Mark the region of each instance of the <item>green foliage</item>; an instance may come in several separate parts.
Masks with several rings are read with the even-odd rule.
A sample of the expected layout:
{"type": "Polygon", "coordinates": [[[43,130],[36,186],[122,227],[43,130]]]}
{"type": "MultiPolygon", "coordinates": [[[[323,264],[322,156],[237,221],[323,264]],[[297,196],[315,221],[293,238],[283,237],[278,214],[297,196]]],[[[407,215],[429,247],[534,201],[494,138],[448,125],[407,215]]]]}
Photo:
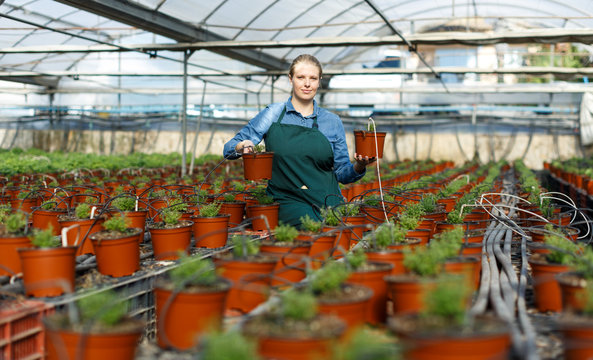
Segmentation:
{"type": "Polygon", "coordinates": [[[56,208],[57,204],[55,201],[49,200],[44,202],[43,202],[40,207],[44,210],[53,210],[56,208]]]}
{"type": "Polygon", "coordinates": [[[431,252],[433,252],[436,258],[444,260],[458,256],[461,250],[463,244],[464,236],[464,232],[461,227],[457,226],[452,230],[446,231],[439,234],[431,241],[430,248],[431,252]]]}
{"type": "Polygon", "coordinates": [[[210,258],[192,258],[181,252],[179,263],[179,265],[169,271],[169,276],[171,281],[174,285],[175,289],[180,290],[189,286],[195,285],[200,286],[208,286],[213,284],[218,280],[215,272],[215,268],[210,258]]]}
{"type": "Polygon", "coordinates": [[[62,244],[60,238],[53,235],[53,229],[51,224],[48,229],[42,230],[38,230],[34,231],[32,237],[30,237],[31,241],[33,245],[39,248],[51,248],[58,247],[62,244]]]}
{"type": "Polygon", "coordinates": [[[22,233],[27,224],[27,220],[25,214],[18,212],[13,214],[7,215],[3,222],[5,226],[6,231],[10,234],[17,234],[22,233]]]}
{"type": "Polygon", "coordinates": [[[161,213],[161,217],[166,225],[177,225],[179,222],[181,218],[182,214],[174,209],[172,208],[165,208],[161,213]]]}
{"type": "Polygon", "coordinates": [[[251,240],[248,236],[240,235],[235,235],[231,238],[231,242],[233,246],[233,255],[237,258],[241,258],[246,257],[252,255],[257,255],[259,252],[259,242],[251,240]]]}
{"type": "Polygon", "coordinates": [[[434,276],[440,273],[442,266],[442,261],[441,257],[433,251],[432,252],[430,247],[416,247],[414,250],[410,249],[404,249],[404,267],[414,274],[421,276],[434,276]]]}
{"type": "Polygon", "coordinates": [[[222,191],[222,187],[225,179],[222,177],[218,177],[212,182],[212,186],[211,187],[214,192],[215,193],[217,194],[221,192],[222,191]]]}
{"type": "Polygon", "coordinates": [[[0,223],[4,223],[6,219],[10,214],[12,211],[12,210],[11,206],[2,204],[1,206],[0,204],[0,223]]]}
{"type": "Polygon", "coordinates": [[[111,203],[112,206],[121,211],[134,211],[135,209],[136,200],[134,198],[125,196],[122,196],[115,198],[111,203]]]}
{"type": "Polygon", "coordinates": [[[120,296],[114,291],[108,290],[99,292],[80,298],[77,302],[81,317],[81,322],[86,323],[95,323],[97,322],[105,326],[110,327],[115,326],[123,320],[127,313],[127,304],[120,300],[120,296]]]}
{"type": "Polygon", "coordinates": [[[359,327],[349,338],[347,343],[342,342],[336,349],[333,359],[336,360],[397,360],[402,359],[401,352],[393,340],[383,333],[363,327],[359,327]]]}
{"type": "Polygon", "coordinates": [[[582,255],[574,258],[575,262],[574,262],[573,266],[575,270],[583,275],[585,279],[589,280],[593,280],[593,250],[591,247],[587,246],[584,251],[582,255]]]}
{"type": "Polygon", "coordinates": [[[429,214],[435,212],[437,208],[437,203],[436,198],[434,194],[425,194],[422,198],[419,203],[421,206],[425,214],[429,214]]]}
{"type": "Polygon", "coordinates": [[[413,215],[411,215],[406,212],[405,212],[399,215],[398,222],[401,227],[406,230],[412,230],[417,228],[420,218],[413,215]]]}
{"type": "Polygon", "coordinates": [[[322,223],[318,221],[313,220],[307,213],[304,217],[300,217],[301,224],[301,228],[309,232],[317,233],[321,232],[322,227],[322,223]]]}
{"type": "Polygon", "coordinates": [[[448,324],[462,324],[465,318],[467,299],[470,292],[465,282],[456,277],[452,277],[442,278],[437,281],[435,288],[425,292],[424,299],[426,306],[420,315],[433,320],[436,318],[441,320],[448,324]]]}
{"type": "Polygon", "coordinates": [[[583,248],[579,245],[564,237],[559,230],[552,230],[552,233],[549,233],[544,236],[544,241],[546,246],[550,247],[550,252],[546,256],[547,260],[552,263],[568,265],[573,265],[575,262],[575,257],[583,253],[583,248]]]}
{"type": "Polygon", "coordinates": [[[351,267],[354,270],[358,269],[365,264],[367,260],[367,256],[362,248],[358,248],[348,253],[345,257],[346,261],[351,267]]]}
{"type": "Polygon", "coordinates": [[[123,215],[121,216],[114,216],[103,223],[103,227],[107,230],[115,232],[119,232],[121,233],[126,232],[126,231],[128,227],[127,221],[128,219],[123,215]]]}
{"type": "Polygon", "coordinates": [[[220,207],[221,209],[221,204],[217,202],[213,202],[206,205],[202,205],[199,209],[199,212],[200,216],[205,217],[215,217],[219,215],[220,207]]]}
{"type": "Polygon", "coordinates": [[[467,180],[464,178],[460,178],[458,179],[453,181],[448,184],[443,188],[440,191],[440,196],[443,197],[449,197],[454,193],[458,191],[464,186],[467,184],[467,180]]]}
{"type": "Polygon", "coordinates": [[[235,202],[235,195],[234,195],[230,193],[227,193],[223,195],[223,201],[228,203],[233,202],[235,202]]]}
{"type": "Polygon", "coordinates": [[[174,197],[167,200],[167,206],[171,209],[181,213],[186,212],[188,208],[188,205],[179,197],[174,197]]]}
{"type": "Polygon", "coordinates": [[[328,226],[339,226],[341,223],[340,213],[337,211],[339,210],[329,207],[325,208],[321,208],[321,215],[324,220],[324,223],[328,226]]]}
{"type": "Polygon", "coordinates": [[[379,249],[384,249],[391,245],[404,243],[406,235],[406,230],[400,226],[396,224],[390,223],[384,223],[377,227],[377,228],[371,236],[374,235],[375,237],[375,242],[370,244],[379,249]]]}
{"type": "Polygon", "coordinates": [[[285,291],[281,294],[281,309],[282,315],[286,318],[302,321],[307,321],[312,319],[317,315],[318,311],[317,300],[311,292],[305,290],[303,291],[292,289],[285,291]]]}
{"type": "Polygon", "coordinates": [[[33,196],[33,192],[32,191],[28,191],[25,190],[21,191],[17,194],[17,199],[22,199],[20,200],[33,196]]]}
{"type": "Polygon", "coordinates": [[[325,294],[340,289],[342,284],[343,284],[350,274],[350,272],[345,264],[337,261],[330,261],[314,273],[311,282],[311,287],[314,293],[319,294],[325,294]]]}
{"type": "Polygon", "coordinates": [[[340,211],[341,216],[346,217],[355,216],[359,214],[359,205],[354,203],[348,203],[340,207],[336,210],[340,211]]]}
{"type": "Polygon", "coordinates": [[[274,199],[270,196],[266,195],[262,195],[260,196],[256,196],[257,202],[261,205],[268,205],[273,203],[274,201],[274,199]]]}
{"type": "Polygon", "coordinates": [[[246,187],[245,183],[238,181],[232,181],[231,184],[232,189],[236,191],[241,192],[245,191],[246,187]]]}
{"type": "Polygon", "coordinates": [[[298,235],[298,230],[294,227],[288,224],[283,224],[281,223],[275,228],[274,233],[275,241],[278,242],[288,243],[289,242],[293,242],[294,240],[298,235]]]}
{"type": "Polygon", "coordinates": [[[584,302],[583,313],[584,314],[590,317],[593,317],[593,280],[589,279],[588,279],[586,283],[586,284],[583,295],[584,299],[581,300],[584,302]]]}
{"type": "Polygon", "coordinates": [[[239,331],[234,330],[227,332],[211,332],[203,336],[200,345],[200,360],[259,360],[260,358],[257,353],[257,346],[253,341],[245,337],[239,332],[239,331]]]}
{"type": "Polygon", "coordinates": [[[265,152],[265,145],[261,143],[256,145],[253,148],[254,153],[261,153],[265,152]]]}
{"type": "Polygon", "coordinates": [[[453,210],[447,214],[447,223],[450,224],[462,224],[464,220],[464,215],[460,214],[460,211],[456,210],[453,210]]]}
{"type": "Polygon", "coordinates": [[[86,219],[90,218],[91,208],[89,204],[85,203],[81,203],[75,208],[75,212],[76,218],[81,219],[86,219]]]}

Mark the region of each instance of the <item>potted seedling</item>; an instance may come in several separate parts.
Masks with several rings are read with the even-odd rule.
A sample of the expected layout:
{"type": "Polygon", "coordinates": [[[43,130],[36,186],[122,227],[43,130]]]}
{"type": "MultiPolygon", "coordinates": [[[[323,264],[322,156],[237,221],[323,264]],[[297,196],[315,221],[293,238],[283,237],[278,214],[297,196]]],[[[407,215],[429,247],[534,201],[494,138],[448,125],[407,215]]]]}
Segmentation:
{"type": "Polygon", "coordinates": [[[391,263],[367,261],[367,257],[364,250],[360,247],[348,253],[345,257],[345,263],[349,266],[351,271],[349,276],[346,281],[349,283],[362,285],[372,290],[373,293],[365,312],[365,321],[371,324],[377,325],[385,322],[387,317],[387,285],[383,278],[391,273],[393,266],[391,263]]]}
{"type": "Polygon", "coordinates": [[[420,244],[420,239],[406,237],[407,230],[400,225],[395,223],[383,223],[377,227],[375,231],[371,232],[364,237],[364,245],[367,258],[371,261],[387,262],[393,265],[391,272],[392,275],[405,274],[405,269],[403,265],[404,255],[403,250],[407,247],[412,247],[420,244]]]}
{"type": "Polygon", "coordinates": [[[267,195],[264,187],[259,187],[254,190],[252,194],[256,200],[256,204],[248,204],[246,210],[247,217],[251,220],[253,231],[264,231],[274,229],[278,224],[278,219],[279,203],[275,202],[271,196],[267,195]]]}
{"type": "Polygon", "coordinates": [[[124,213],[131,228],[138,228],[142,230],[138,238],[140,244],[144,241],[144,237],[146,224],[146,220],[148,213],[147,209],[139,207],[139,200],[131,196],[126,195],[123,195],[113,198],[110,203],[110,206],[119,211],[124,213]]]}
{"type": "Polygon", "coordinates": [[[386,132],[380,132],[375,130],[374,122],[370,121],[368,123],[367,130],[354,130],[356,152],[358,155],[367,156],[370,158],[383,158],[383,151],[386,132]]]}
{"type": "Polygon", "coordinates": [[[140,251],[138,237],[142,230],[139,228],[132,228],[128,226],[128,221],[124,214],[115,216],[103,223],[104,230],[99,231],[89,236],[95,249],[97,265],[98,271],[102,274],[117,277],[128,276],[140,269],[140,251]]]}
{"type": "MultiPolygon", "coordinates": [[[[586,279],[582,279],[578,307],[571,307],[566,311],[561,314],[558,320],[558,329],[563,339],[564,351],[564,359],[571,360],[588,359],[593,357],[593,342],[590,341],[593,336],[593,280],[590,278],[586,279]]],[[[593,260],[591,256],[588,261],[593,260]]]]}
{"type": "Polygon", "coordinates": [[[341,343],[335,348],[333,360],[366,360],[370,359],[377,360],[402,360],[401,350],[395,339],[392,335],[387,334],[364,327],[353,332],[353,333],[347,341],[341,343]]]}
{"type": "Polygon", "coordinates": [[[199,206],[197,217],[196,215],[191,217],[193,224],[193,235],[196,247],[211,248],[220,248],[226,245],[228,234],[228,227],[230,215],[220,213],[221,203],[215,202],[199,206]]]}
{"type": "Polygon", "coordinates": [[[87,239],[92,234],[102,229],[102,224],[104,221],[104,216],[98,216],[95,212],[97,208],[93,209],[88,203],[81,203],[74,208],[74,212],[57,216],[61,229],[68,228],[66,233],[68,245],[73,245],[78,247],[77,255],[88,254],[95,254],[92,242],[87,239]]]}
{"type": "Polygon", "coordinates": [[[369,305],[370,299],[373,293],[371,289],[357,284],[350,284],[345,282],[351,274],[351,271],[346,263],[331,260],[322,267],[314,272],[311,276],[309,285],[318,302],[320,312],[324,314],[335,315],[341,318],[347,324],[349,331],[365,323],[366,317],[366,310],[369,305]]]}
{"type": "Polygon", "coordinates": [[[49,200],[45,201],[38,207],[34,208],[32,215],[32,224],[34,228],[41,229],[47,229],[51,227],[54,235],[59,235],[60,228],[61,228],[57,217],[66,213],[66,209],[58,206],[59,204],[64,204],[66,200],[61,198],[55,193],[54,196],[49,200]]]}
{"type": "Polygon", "coordinates": [[[220,330],[222,323],[225,302],[230,286],[230,281],[217,276],[214,266],[211,260],[207,258],[192,258],[182,254],[178,265],[170,270],[162,278],[158,279],[155,285],[156,314],[158,330],[157,335],[158,345],[164,348],[172,347],[178,350],[186,350],[193,347],[197,344],[199,336],[207,330],[220,330]]]}
{"type": "Polygon", "coordinates": [[[122,295],[111,291],[101,291],[91,294],[87,294],[75,302],[78,310],[78,316],[74,316],[70,313],[56,313],[44,319],[44,326],[46,333],[46,339],[48,360],[77,359],[91,359],[130,360],[134,359],[139,340],[144,330],[144,322],[130,318],[125,314],[129,306],[121,299],[122,295]]]}
{"type": "Polygon", "coordinates": [[[535,302],[536,306],[539,311],[553,311],[557,312],[563,310],[561,289],[556,277],[558,274],[572,271],[577,263],[577,258],[584,255],[585,247],[566,238],[560,230],[548,227],[549,233],[544,236],[544,242],[549,251],[548,253],[536,253],[530,256],[528,260],[533,273],[534,283],[535,302]]]}
{"type": "Polygon", "coordinates": [[[226,309],[231,310],[231,309],[245,313],[250,311],[265,300],[270,281],[269,282],[270,274],[273,270],[278,260],[276,257],[264,254],[260,254],[259,244],[259,240],[255,240],[245,235],[234,235],[231,239],[232,250],[214,255],[213,259],[216,267],[220,271],[221,275],[232,282],[232,287],[228,295],[226,305],[226,309]]]}
{"type": "Polygon", "coordinates": [[[71,293],[74,289],[75,281],[75,253],[77,248],[73,246],[61,246],[62,242],[59,237],[54,236],[51,228],[43,230],[36,229],[30,238],[34,248],[20,248],[18,251],[22,266],[24,287],[27,296],[44,297],[48,297],[59,296],[66,292],[71,293]]]}
{"type": "Polygon", "coordinates": [[[160,260],[178,260],[180,250],[188,254],[190,248],[193,222],[188,220],[181,220],[181,213],[171,208],[165,208],[160,210],[160,214],[162,221],[151,223],[148,227],[151,237],[155,259],[160,260]]]}
{"type": "Polygon", "coordinates": [[[27,218],[22,212],[11,213],[12,209],[5,204],[0,207],[0,276],[12,276],[21,273],[22,269],[17,250],[19,248],[30,248],[32,244],[27,234],[27,218]]]}
{"type": "Polygon", "coordinates": [[[336,208],[341,214],[343,223],[347,224],[351,229],[351,241],[358,241],[362,240],[364,231],[366,227],[366,216],[360,212],[360,208],[359,204],[355,203],[346,203],[336,208]]]}
{"type": "Polygon", "coordinates": [[[320,210],[323,226],[322,231],[335,234],[336,238],[335,244],[337,245],[332,255],[336,258],[341,258],[351,247],[351,240],[352,234],[351,229],[347,226],[343,225],[340,212],[339,212],[338,208],[326,207],[320,210]]]}
{"type": "Polygon", "coordinates": [[[389,320],[389,328],[402,339],[403,359],[440,359],[445,355],[452,359],[464,358],[473,359],[507,359],[510,354],[510,332],[506,323],[500,319],[490,316],[471,317],[467,311],[470,291],[465,287],[465,283],[454,277],[447,276],[440,279],[430,291],[425,293],[423,301],[426,305],[425,309],[418,314],[396,315],[389,320]]]}
{"type": "Polygon", "coordinates": [[[220,212],[224,214],[229,214],[229,227],[237,226],[242,222],[245,214],[245,210],[246,202],[237,200],[235,194],[228,192],[222,195],[222,199],[220,212]]]}
{"type": "Polygon", "coordinates": [[[253,151],[250,153],[243,153],[242,156],[243,160],[244,176],[245,180],[256,180],[271,179],[272,175],[273,152],[265,152],[265,148],[263,144],[259,144],[253,147],[253,151]]]}
{"type": "Polygon", "coordinates": [[[334,316],[320,314],[315,296],[306,289],[297,290],[289,289],[279,295],[278,300],[267,312],[249,318],[242,327],[242,331],[246,336],[257,339],[259,352],[264,358],[271,359],[299,360],[306,359],[324,359],[329,358],[334,343],[344,333],[345,325],[343,321],[334,316]]]}
{"type": "Polygon", "coordinates": [[[273,271],[272,286],[281,285],[288,283],[295,283],[305,278],[306,258],[309,254],[312,243],[296,240],[299,233],[295,227],[287,224],[280,224],[274,230],[272,236],[262,241],[260,248],[261,253],[269,254],[278,258],[278,261],[273,271]]]}
{"type": "Polygon", "coordinates": [[[311,242],[311,248],[309,254],[312,260],[312,264],[313,268],[318,269],[322,263],[329,259],[335,249],[336,239],[336,233],[328,233],[322,232],[323,228],[323,222],[312,219],[307,213],[306,215],[300,218],[301,224],[301,231],[300,231],[297,239],[303,241],[311,242]]]}

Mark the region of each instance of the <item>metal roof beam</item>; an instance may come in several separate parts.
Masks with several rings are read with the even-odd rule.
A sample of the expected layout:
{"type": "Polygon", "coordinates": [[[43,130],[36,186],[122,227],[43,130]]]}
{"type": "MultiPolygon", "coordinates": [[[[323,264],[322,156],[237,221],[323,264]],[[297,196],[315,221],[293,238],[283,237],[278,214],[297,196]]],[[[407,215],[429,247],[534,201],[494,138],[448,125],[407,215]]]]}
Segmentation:
{"type": "MultiPolygon", "coordinates": [[[[167,37],[179,42],[194,42],[227,41],[228,39],[209,31],[179,20],[173,17],[128,1],[104,0],[56,0],[56,1],[126,24],[167,37]]],[[[250,49],[243,49],[222,48],[218,49],[207,49],[222,55],[269,70],[287,69],[289,64],[285,61],[259,51],[250,49]]]]}
{"type": "Polygon", "coordinates": [[[47,77],[46,74],[35,74],[32,76],[18,76],[20,75],[14,76],[9,76],[11,75],[3,76],[0,75],[0,80],[14,82],[31,85],[42,86],[52,89],[56,88],[59,82],[58,78],[47,77]]]}
{"type": "MultiPolygon", "coordinates": [[[[141,51],[177,51],[206,49],[219,52],[228,50],[235,51],[239,49],[264,48],[288,48],[330,46],[370,46],[393,45],[406,45],[398,36],[361,36],[359,37],[324,37],[286,40],[280,41],[233,41],[229,40],[164,44],[126,44],[125,48],[103,44],[99,45],[57,45],[29,46],[0,48],[0,54],[17,53],[61,53],[94,52],[141,51]]],[[[411,34],[406,37],[413,45],[454,45],[475,46],[490,45],[499,43],[516,44],[543,43],[573,42],[587,44],[593,43],[593,29],[555,29],[545,30],[541,29],[536,31],[520,31],[492,33],[447,32],[435,33],[411,34]]],[[[269,70],[286,70],[287,67],[273,68],[263,67],[269,70]]]]}
{"type": "MultiPolygon", "coordinates": [[[[593,67],[577,68],[551,67],[529,67],[507,68],[482,68],[460,67],[434,67],[434,69],[440,73],[447,74],[503,74],[526,75],[554,75],[577,76],[582,75],[589,76],[593,75],[593,67]]],[[[69,71],[46,71],[42,73],[38,73],[33,71],[0,71],[0,79],[7,77],[19,78],[20,77],[37,77],[44,76],[69,77],[102,76],[145,77],[179,77],[183,76],[183,72],[179,71],[159,71],[155,72],[145,71],[111,72],[100,71],[96,72],[68,70],[69,71]]],[[[404,68],[362,68],[346,70],[332,69],[324,70],[324,75],[387,75],[410,74],[432,74],[431,70],[427,68],[408,69],[404,68]]],[[[265,76],[283,75],[286,73],[280,70],[260,72],[247,71],[203,72],[188,71],[188,76],[209,77],[232,77],[265,76]]]]}

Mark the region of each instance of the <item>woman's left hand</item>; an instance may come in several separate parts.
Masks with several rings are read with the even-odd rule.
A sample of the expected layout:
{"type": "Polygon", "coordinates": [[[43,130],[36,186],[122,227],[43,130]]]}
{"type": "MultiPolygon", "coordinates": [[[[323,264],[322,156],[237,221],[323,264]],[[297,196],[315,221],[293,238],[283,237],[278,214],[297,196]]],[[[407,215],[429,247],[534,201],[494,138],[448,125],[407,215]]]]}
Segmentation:
{"type": "Polygon", "coordinates": [[[359,154],[355,153],[354,157],[355,161],[354,168],[356,172],[361,173],[365,170],[366,166],[374,162],[375,162],[376,158],[374,157],[363,156],[359,154]]]}

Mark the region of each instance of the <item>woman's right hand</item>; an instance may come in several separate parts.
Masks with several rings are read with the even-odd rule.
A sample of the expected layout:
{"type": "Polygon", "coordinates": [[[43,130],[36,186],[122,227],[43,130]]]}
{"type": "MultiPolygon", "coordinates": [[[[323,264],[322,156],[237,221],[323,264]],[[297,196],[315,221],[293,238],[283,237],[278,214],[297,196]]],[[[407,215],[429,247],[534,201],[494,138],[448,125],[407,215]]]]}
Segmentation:
{"type": "Polygon", "coordinates": [[[254,150],[254,145],[252,141],[250,140],[244,140],[240,142],[235,146],[235,151],[240,154],[248,153],[252,153],[254,150]]]}

